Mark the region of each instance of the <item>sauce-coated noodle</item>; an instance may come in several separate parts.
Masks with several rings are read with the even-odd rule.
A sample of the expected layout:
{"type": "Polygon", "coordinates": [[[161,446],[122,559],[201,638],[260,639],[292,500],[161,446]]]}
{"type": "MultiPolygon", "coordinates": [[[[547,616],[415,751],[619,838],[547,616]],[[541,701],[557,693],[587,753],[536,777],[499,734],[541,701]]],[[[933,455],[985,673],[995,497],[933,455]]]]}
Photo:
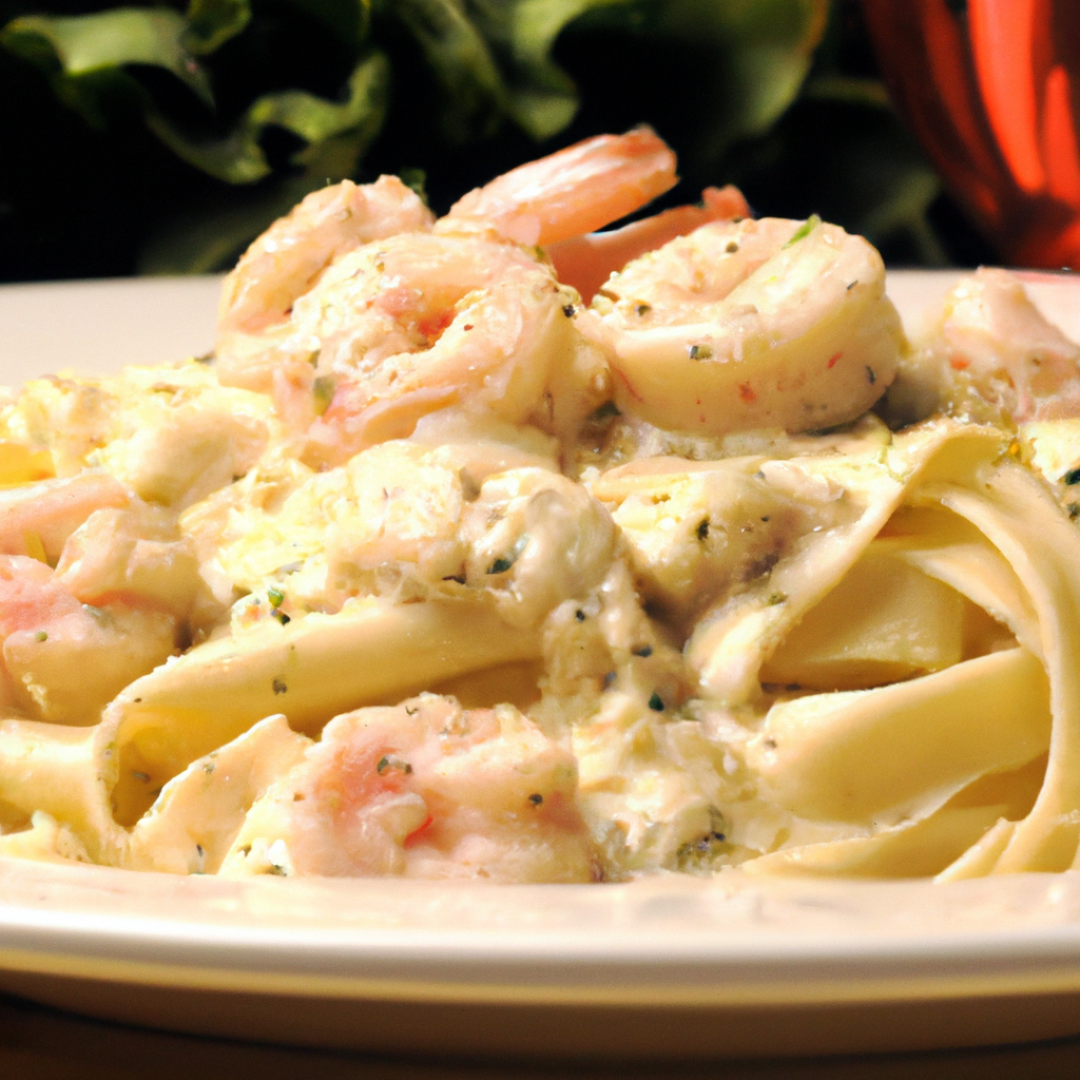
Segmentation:
{"type": "Polygon", "coordinates": [[[395,179],[320,191],[253,245],[226,283],[216,361],[37,379],[0,396],[0,854],[181,873],[371,875],[563,882],[614,880],[656,871],[955,877],[1080,866],[1080,499],[1079,349],[1043,320],[1013,278],[983,270],[956,287],[924,343],[911,348],[884,290],[884,266],[868,243],[817,221],[722,219],[745,208],[734,191],[604,241],[575,238],[639,206],[675,181],[671,154],[650,131],[576,146],[470,194],[439,222],[395,179]],[[604,280],[610,258],[659,243],[604,280]]]}

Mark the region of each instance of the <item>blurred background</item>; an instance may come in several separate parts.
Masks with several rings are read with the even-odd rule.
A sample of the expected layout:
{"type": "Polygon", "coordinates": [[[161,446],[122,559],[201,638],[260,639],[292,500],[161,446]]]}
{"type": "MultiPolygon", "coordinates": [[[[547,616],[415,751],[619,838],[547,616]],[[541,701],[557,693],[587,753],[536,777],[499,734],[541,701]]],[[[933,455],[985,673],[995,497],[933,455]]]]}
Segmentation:
{"type": "Polygon", "coordinates": [[[874,54],[863,8],[854,0],[189,0],[134,7],[100,0],[0,0],[0,281],[10,282],[154,273],[205,272],[227,268],[255,235],[308,191],[346,176],[365,182],[387,171],[423,190],[436,212],[501,171],[593,134],[650,123],[678,152],[682,182],[659,206],[695,201],[706,184],[737,183],[759,215],[801,218],[813,213],[871,238],[892,266],[974,265],[1001,257],[958,206],[892,106],[874,54]]]}

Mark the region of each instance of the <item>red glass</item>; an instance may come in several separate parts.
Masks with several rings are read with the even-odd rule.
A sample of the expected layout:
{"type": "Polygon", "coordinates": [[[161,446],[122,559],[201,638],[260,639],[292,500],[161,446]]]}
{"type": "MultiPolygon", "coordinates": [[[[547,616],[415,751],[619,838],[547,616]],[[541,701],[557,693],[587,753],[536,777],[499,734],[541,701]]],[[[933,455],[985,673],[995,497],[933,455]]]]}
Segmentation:
{"type": "Polygon", "coordinates": [[[882,72],[895,104],[953,193],[1007,262],[1015,266],[1080,269],[1080,0],[862,0],[864,16],[882,72]]]}

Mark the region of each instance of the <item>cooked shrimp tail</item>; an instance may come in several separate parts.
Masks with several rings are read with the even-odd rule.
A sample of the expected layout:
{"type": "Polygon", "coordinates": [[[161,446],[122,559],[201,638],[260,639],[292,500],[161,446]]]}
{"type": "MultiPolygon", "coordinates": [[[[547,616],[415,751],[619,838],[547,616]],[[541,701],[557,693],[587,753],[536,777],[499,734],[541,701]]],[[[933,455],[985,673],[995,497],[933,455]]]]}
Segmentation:
{"type": "Polygon", "coordinates": [[[486,185],[469,192],[451,208],[448,218],[482,220],[491,224],[505,236],[521,243],[547,245],[588,233],[627,216],[671,188],[677,182],[675,154],[649,127],[639,127],[621,136],[607,135],[591,138],[506,173],[486,185]]]}

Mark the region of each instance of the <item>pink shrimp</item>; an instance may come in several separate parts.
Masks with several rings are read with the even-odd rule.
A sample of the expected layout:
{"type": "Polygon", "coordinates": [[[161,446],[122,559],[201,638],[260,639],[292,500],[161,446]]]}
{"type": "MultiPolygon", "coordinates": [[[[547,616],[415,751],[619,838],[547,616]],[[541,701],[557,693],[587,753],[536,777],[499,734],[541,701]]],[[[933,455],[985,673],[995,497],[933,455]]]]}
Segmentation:
{"type": "Polygon", "coordinates": [[[275,396],[280,412],[305,430],[304,458],[311,464],[335,464],[374,443],[410,435],[421,417],[450,407],[469,415],[518,424],[528,421],[565,368],[573,370],[577,349],[586,347],[572,322],[577,297],[559,287],[549,268],[519,246],[482,235],[404,234],[359,249],[342,259],[295,307],[296,349],[281,351],[275,396]],[[319,341],[318,354],[313,365],[306,343],[310,338],[319,341]],[[326,394],[322,409],[316,408],[320,391],[326,394]]]}
{"type": "Polygon", "coordinates": [[[481,220],[493,226],[501,235],[527,245],[547,245],[586,234],[628,215],[671,188],[677,182],[675,155],[650,128],[640,127],[620,136],[607,135],[587,139],[546,157],[511,170],[482,187],[469,192],[452,207],[447,217],[452,220],[481,220]]]}
{"type": "Polygon", "coordinates": [[[129,503],[131,496],[121,483],[108,474],[90,472],[63,479],[50,479],[16,486],[0,492],[0,554],[30,556],[55,564],[68,538],[96,510],[108,507],[122,507],[129,503]]]}
{"type": "Polygon", "coordinates": [[[276,336],[288,330],[288,319],[293,303],[316,284],[326,269],[343,254],[369,242],[397,234],[430,229],[434,217],[416,193],[395,177],[385,175],[374,183],[360,186],[348,180],[310,194],[286,216],[278,220],[249,247],[225,281],[219,308],[217,362],[224,382],[253,389],[269,389],[276,336]]]}
{"type": "MultiPolygon", "coordinates": [[[[317,280],[307,264],[275,262],[279,233],[301,248],[305,215],[298,211],[256,244],[234,273],[237,277],[286,276],[283,291],[271,281],[249,281],[244,296],[262,296],[274,315],[260,328],[258,314],[246,315],[242,335],[218,342],[221,381],[273,392],[278,410],[298,436],[302,456],[312,464],[333,464],[375,442],[409,435],[423,415],[446,408],[521,424],[546,411],[549,429],[569,428],[601,401],[607,368],[599,346],[571,325],[578,298],[560,285],[537,244],[553,243],[618,220],[675,183],[675,156],[653,132],[639,128],[626,135],[593,138],[514,170],[465,196],[432,229],[427,221],[385,229],[373,243],[344,241],[330,228],[321,232],[323,205],[314,206],[313,245],[319,255],[317,280]]],[[[248,307],[235,301],[236,289],[227,289],[224,313],[248,307]]]]}
{"type": "Polygon", "coordinates": [[[959,411],[980,412],[980,407],[1002,412],[1018,422],[1080,417],[1080,348],[1039,312],[1016,275],[999,268],[982,268],[958,282],[944,299],[939,324],[905,377],[933,398],[959,411]]]}
{"type": "Polygon", "coordinates": [[[710,222],[751,217],[750,208],[739,190],[731,185],[722,188],[710,187],[702,192],[702,206],[687,205],[676,207],[618,229],[571,238],[550,244],[545,249],[560,281],[577,289],[585,303],[589,303],[611,274],[620,270],[634,259],[710,222]]]}
{"type": "Polygon", "coordinates": [[[26,484],[0,492],[0,704],[39,720],[76,724],[95,723],[103,706],[125,685],[165,660],[175,650],[199,581],[197,562],[167,511],[147,505],[107,474],[86,473],[73,477],[26,484]]]}
{"type": "Polygon", "coordinates": [[[615,402],[624,412],[670,430],[716,435],[759,428],[782,428],[794,433],[851,421],[871,407],[893,380],[903,344],[899,316],[884,292],[885,269],[879,254],[864,240],[813,217],[805,222],[769,219],[709,223],[638,258],[611,277],[592,303],[614,351],[615,402]]]}
{"type": "Polygon", "coordinates": [[[348,180],[309,194],[285,217],[278,220],[250,246],[226,280],[221,302],[221,322],[228,328],[257,329],[286,317],[294,300],[308,290],[328,266],[343,253],[361,245],[397,233],[429,228],[434,219],[419,197],[394,176],[384,176],[374,183],[360,186],[348,180]]]}
{"type": "Polygon", "coordinates": [[[166,612],[147,606],[135,606],[130,597],[104,599],[96,605],[86,604],[66,587],[62,577],[40,561],[22,556],[0,555],[0,704],[12,706],[33,719],[79,725],[96,723],[105,704],[129,682],[152,669],[172,653],[176,644],[176,621],[166,612]]]}
{"type": "Polygon", "coordinates": [[[455,699],[425,694],[394,707],[361,709],[332,720],[302,763],[281,779],[252,811],[223,866],[224,873],[267,873],[266,861],[291,873],[355,876],[473,877],[499,881],[594,881],[600,874],[595,847],[576,803],[576,768],[572,755],[548,739],[533,722],[511,706],[465,711],[455,699]]]}

